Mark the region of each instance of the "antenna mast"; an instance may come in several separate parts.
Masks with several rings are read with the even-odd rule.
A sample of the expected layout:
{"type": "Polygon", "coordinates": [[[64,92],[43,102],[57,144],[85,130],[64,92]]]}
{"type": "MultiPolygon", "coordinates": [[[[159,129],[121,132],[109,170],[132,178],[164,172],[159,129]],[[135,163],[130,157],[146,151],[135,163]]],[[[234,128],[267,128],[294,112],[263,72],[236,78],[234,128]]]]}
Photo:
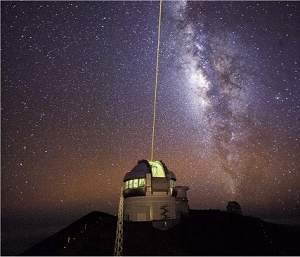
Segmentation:
{"type": "Polygon", "coordinates": [[[123,251],[123,199],[124,201],[123,194],[123,187],[121,187],[121,191],[119,203],[118,212],[118,216],[117,225],[115,242],[114,251],[114,256],[121,256],[123,251]]]}

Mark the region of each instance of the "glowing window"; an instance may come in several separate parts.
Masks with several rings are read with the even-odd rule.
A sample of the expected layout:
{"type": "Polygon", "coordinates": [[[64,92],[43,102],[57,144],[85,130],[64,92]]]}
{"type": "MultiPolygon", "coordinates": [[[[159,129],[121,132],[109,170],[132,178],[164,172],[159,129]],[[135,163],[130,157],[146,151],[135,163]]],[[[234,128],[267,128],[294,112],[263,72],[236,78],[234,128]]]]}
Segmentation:
{"type": "Polygon", "coordinates": [[[125,189],[129,188],[128,187],[128,181],[126,181],[125,184],[125,189]]]}
{"type": "Polygon", "coordinates": [[[145,180],[146,179],[142,178],[140,179],[139,180],[139,187],[143,187],[145,184],[145,180]]]}
{"type": "Polygon", "coordinates": [[[128,182],[128,186],[129,188],[133,188],[133,180],[129,180],[128,182]]]}
{"type": "Polygon", "coordinates": [[[138,187],[138,179],[134,179],[133,182],[133,187],[136,188],[138,187]]]}
{"type": "Polygon", "coordinates": [[[164,169],[162,165],[159,161],[149,161],[149,162],[151,166],[151,170],[153,178],[154,177],[165,177],[165,174],[164,169]]]}

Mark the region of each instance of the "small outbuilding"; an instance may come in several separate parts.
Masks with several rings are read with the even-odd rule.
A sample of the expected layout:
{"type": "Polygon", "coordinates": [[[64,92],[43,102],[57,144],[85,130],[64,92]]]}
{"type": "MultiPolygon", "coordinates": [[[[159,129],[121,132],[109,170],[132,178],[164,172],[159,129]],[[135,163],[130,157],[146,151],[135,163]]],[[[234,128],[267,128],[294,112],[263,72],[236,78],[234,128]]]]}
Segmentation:
{"type": "Polygon", "coordinates": [[[239,203],[235,201],[229,201],[226,208],[227,210],[227,212],[237,214],[242,215],[242,211],[241,207],[239,203]]]}

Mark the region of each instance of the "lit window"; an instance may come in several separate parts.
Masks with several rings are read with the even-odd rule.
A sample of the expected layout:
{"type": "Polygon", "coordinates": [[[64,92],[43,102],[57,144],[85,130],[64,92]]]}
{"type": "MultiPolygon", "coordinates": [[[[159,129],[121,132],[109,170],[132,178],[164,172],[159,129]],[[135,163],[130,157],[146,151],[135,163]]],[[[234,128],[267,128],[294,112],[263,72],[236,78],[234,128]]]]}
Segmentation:
{"type": "Polygon", "coordinates": [[[133,187],[136,188],[138,187],[138,179],[134,179],[133,182],[133,187]]]}
{"type": "Polygon", "coordinates": [[[139,187],[144,187],[145,183],[145,179],[144,178],[140,178],[142,179],[139,179],[139,187]]]}
{"type": "Polygon", "coordinates": [[[124,185],[125,184],[124,186],[126,190],[128,187],[128,181],[125,181],[124,185]]]}
{"type": "Polygon", "coordinates": [[[128,186],[129,188],[133,188],[133,180],[129,180],[128,182],[128,186]]]}

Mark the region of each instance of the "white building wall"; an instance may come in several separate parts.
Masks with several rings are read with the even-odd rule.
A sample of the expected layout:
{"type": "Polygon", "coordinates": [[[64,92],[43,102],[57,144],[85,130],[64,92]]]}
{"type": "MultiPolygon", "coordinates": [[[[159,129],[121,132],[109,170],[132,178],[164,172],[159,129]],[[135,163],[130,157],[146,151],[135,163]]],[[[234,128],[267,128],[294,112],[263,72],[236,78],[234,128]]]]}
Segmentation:
{"type": "Polygon", "coordinates": [[[155,196],[144,196],[128,197],[124,199],[124,219],[132,221],[150,221],[157,220],[172,219],[176,219],[176,201],[174,197],[168,196],[159,195],[155,196]]]}

